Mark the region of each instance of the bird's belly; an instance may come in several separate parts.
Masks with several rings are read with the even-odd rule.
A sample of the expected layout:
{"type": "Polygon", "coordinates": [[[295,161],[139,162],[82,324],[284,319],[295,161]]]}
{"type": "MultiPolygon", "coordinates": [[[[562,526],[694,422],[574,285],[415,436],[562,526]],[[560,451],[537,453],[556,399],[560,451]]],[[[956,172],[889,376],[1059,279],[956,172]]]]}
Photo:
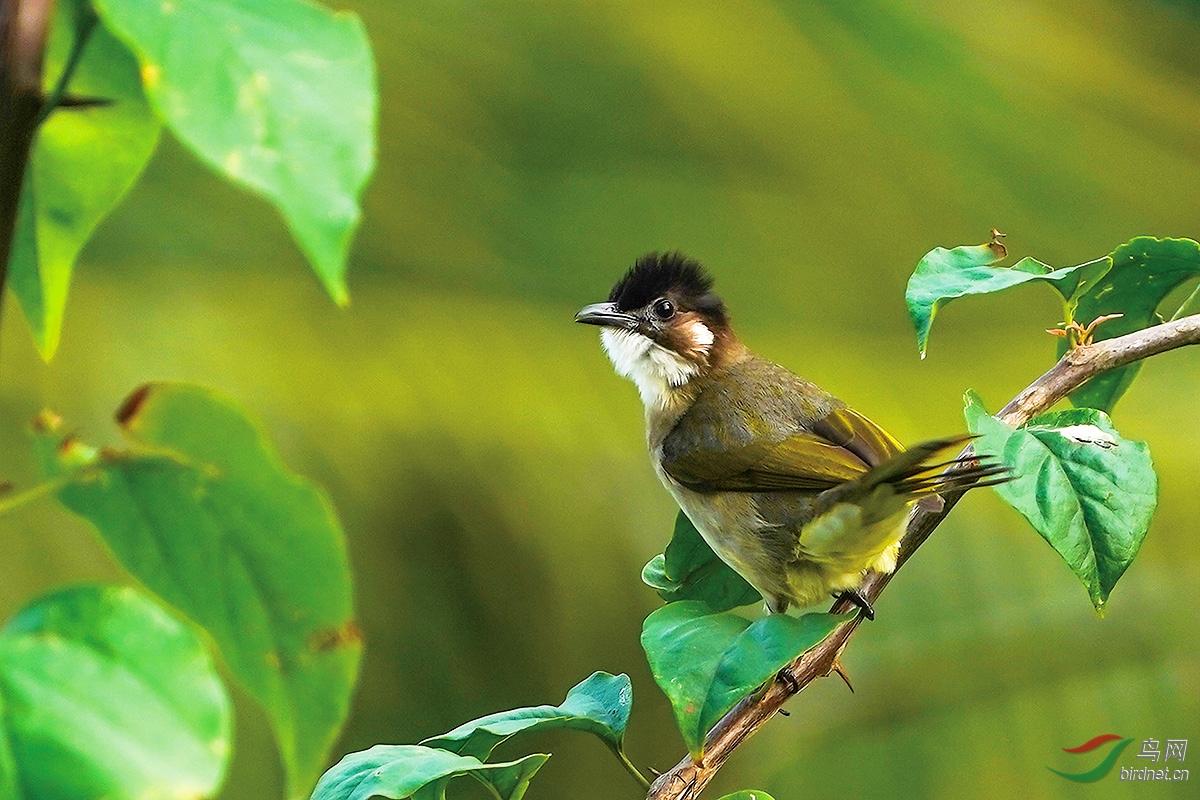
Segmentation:
{"type": "Polygon", "coordinates": [[[698,493],[681,486],[660,470],[659,475],[664,485],[707,543],[719,557],[765,596],[786,593],[786,564],[791,555],[789,540],[794,544],[794,535],[781,531],[782,536],[772,537],[770,527],[760,518],[753,494],[736,492],[698,493]]]}
{"type": "Polygon", "coordinates": [[[784,498],[772,493],[727,492],[699,493],[682,486],[656,467],[662,482],[714,552],[761,593],[774,608],[780,606],[781,599],[803,608],[859,584],[866,569],[890,573],[895,567],[898,544],[903,531],[908,508],[888,519],[860,527],[851,520],[835,525],[837,514],[810,519],[811,507],[796,496],[784,498]],[[823,533],[831,539],[826,544],[816,541],[823,533]],[[776,518],[786,519],[788,524],[770,524],[776,518]]]}

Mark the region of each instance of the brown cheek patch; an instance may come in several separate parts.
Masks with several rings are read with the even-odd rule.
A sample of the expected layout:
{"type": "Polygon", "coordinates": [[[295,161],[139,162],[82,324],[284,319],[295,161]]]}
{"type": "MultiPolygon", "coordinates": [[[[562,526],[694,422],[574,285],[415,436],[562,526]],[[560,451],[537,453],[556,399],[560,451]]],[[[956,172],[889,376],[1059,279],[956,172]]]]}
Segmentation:
{"type": "Polygon", "coordinates": [[[667,347],[692,362],[703,363],[707,361],[712,342],[711,335],[707,336],[702,335],[707,327],[698,315],[690,311],[679,316],[672,324],[666,333],[667,347]]]}

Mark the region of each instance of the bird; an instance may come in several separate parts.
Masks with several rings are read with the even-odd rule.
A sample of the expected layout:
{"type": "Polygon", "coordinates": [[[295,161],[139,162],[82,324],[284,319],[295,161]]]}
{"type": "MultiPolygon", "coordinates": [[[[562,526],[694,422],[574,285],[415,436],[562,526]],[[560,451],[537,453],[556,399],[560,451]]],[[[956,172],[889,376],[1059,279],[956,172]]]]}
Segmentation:
{"type": "Polygon", "coordinates": [[[831,597],[847,598],[872,620],[875,611],[860,587],[867,572],[893,573],[909,512],[916,503],[941,505],[940,493],[1003,482],[1007,476],[1004,467],[976,456],[937,461],[938,456],[972,439],[969,435],[946,436],[903,448],[897,439],[818,385],[751,351],[735,334],[725,304],[713,291],[714,280],[700,263],[678,252],[654,253],[638,258],[613,287],[606,302],[587,305],[575,315],[575,322],[601,327],[601,343],[616,372],[635,383],[644,406],[647,443],[656,475],[715,554],[762,594],[768,613],[785,613],[789,607],[804,608],[831,597]]]}

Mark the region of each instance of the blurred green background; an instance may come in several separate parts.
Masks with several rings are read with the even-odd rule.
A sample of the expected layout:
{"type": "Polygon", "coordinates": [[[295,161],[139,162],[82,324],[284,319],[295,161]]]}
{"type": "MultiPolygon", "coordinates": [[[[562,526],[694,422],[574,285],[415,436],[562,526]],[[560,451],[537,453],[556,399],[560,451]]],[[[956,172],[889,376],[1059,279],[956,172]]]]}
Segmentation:
{"type": "MultiPolygon", "coordinates": [[[[330,304],[270,208],[214,178],[167,140],[145,178],[85,252],[74,284],[60,353],[48,367],[39,362],[15,303],[6,302],[0,356],[2,474],[23,486],[35,478],[23,425],[42,406],[59,410],[91,441],[115,441],[109,415],[129,389],[150,378],[198,381],[228,392],[264,419],[290,465],[328,486],[348,531],[367,650],[354,712],[334,756],[378,742],[411,743],[493,710],[557,701],[593,669],[631,673],[636,694],[628,748],[635,763],[667,770],[685,752],[638,647],[641,619],[659,603],[637,573],[667,540],[675,509],[648,466],[636,390],[613,375],[592,330],[571,324],[575,309],[598,299],[638,254],[677,247],[709,264],[746,342],[836,393],[905,440],[962,430],[961,391],[975,387],[994,410],[1049,365],[1060,308],[1045,286],[952,305],[941,316],[922,364],[901,297],[908,274],[929,248],[985,241],[992,226],[1007,232],[1010,251],[1063,266],[1096,257],[1136,234],[1197,237],[1200,203],[1200,6],[1193,3],[1047,2],[482,2],[365,0],[346,4],[362,14],[376,49],[382,93],[380,159],[352,260],[350,309],[330,304]]],[[[1200,507],[1200,357],[1183,351],[1155,358],[1116,412],[1124,436],[1148,440],[1161,478],[1160,509],[1142,552],[1098,620],[1081,585],[1024,521],[988,492],[966,500],[891,587],[844,659],[858,694],[823,680],[739,750],[707,794],[754,786],[784,798],[1195,796],[1182,785],[1071,784],[1046,770],[1090,768],[1060,751],[1104,732],[1141,739],[1200,738],[1200,552],[1195,543],[1200,507]]],[[[31,595],[69,581],[122,578],[83,523],[45,503],[0,521],[0,612],[9,615],[31,595]]],[[[529,797],[595,799],[639,796],[616,762],[592,740],[552,734],[511,744],[505,752],[554,751],[529,797]]],[[[263,718],[240,701],[236,760],[223,799],[280,797],[281,776],[263,718]]]]}

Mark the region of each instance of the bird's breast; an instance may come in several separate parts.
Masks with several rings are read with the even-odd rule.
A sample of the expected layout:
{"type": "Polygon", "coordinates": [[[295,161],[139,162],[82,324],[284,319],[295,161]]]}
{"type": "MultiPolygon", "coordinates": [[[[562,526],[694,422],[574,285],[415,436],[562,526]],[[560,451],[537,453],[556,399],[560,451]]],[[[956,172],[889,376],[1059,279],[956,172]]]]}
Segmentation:
{"type": "Polygon", "coordinates": [[[772,545],[771,527],[759,515],[754,495],[750,493],[732,492],[701,493],[690,490],[673,479],[663,470],[656,453],[655,468],[660,480],[717,556],[763,593],[774,592],[774,586],[784,573],[785,552],[775,552],[781,549],[772,545]]]}

